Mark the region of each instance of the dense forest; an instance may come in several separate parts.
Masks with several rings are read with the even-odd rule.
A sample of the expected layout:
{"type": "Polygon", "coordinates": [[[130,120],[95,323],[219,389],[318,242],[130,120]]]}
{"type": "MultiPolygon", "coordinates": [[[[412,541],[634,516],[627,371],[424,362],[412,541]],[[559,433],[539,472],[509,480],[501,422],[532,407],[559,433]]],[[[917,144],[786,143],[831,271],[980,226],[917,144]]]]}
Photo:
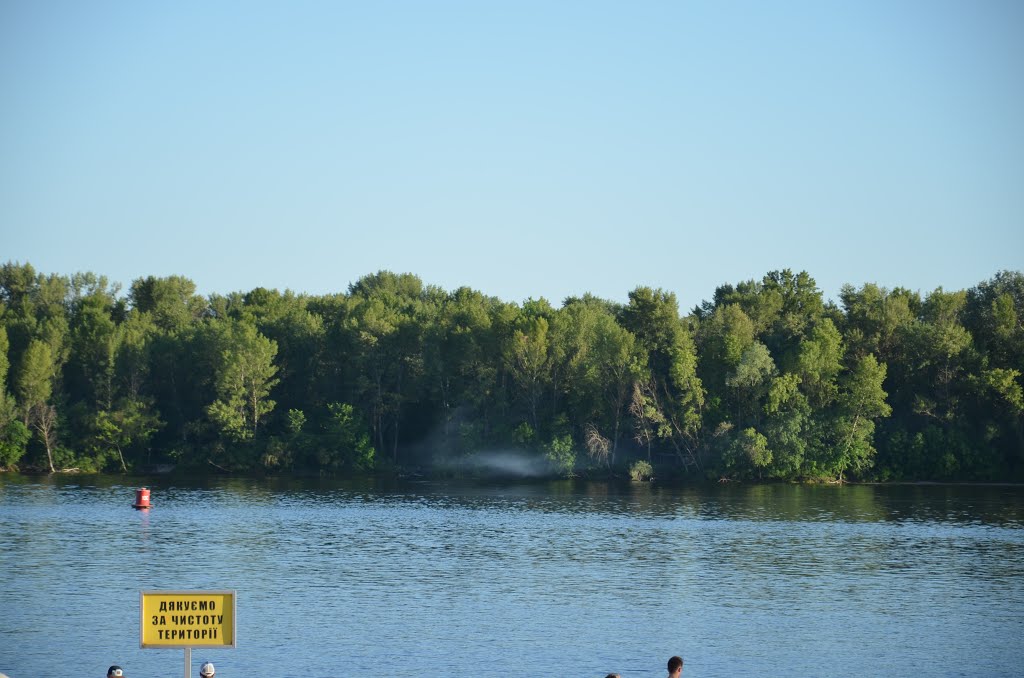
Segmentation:
{"type": "Polygon", "coordinates": [[[155,469],[272,474],[467,473],[493,452],[509,452],[560,475],[670,477],[718,480],[1021,480],[1024,476],[1024,274],[1004,271],[966,291],[886,289],[870,284],[843,287],[838,304],[826,300],[807,272],[774,271],[757,280],[719,286],[710,300],[683,314],[672,292],[638,286],[623,305],[588,295],[565,299],[558,309],[543,299],[511,304],[466,287],[449,292],[423,283],[416,275],[381,272],[361,278],[342,293],[317,297],[265,289],[205,297],[183,276],[137,278],[125,294],[103,276],[41,274],[28,264],[7,262],[0,270],[0,468],[28,471],[150,471],[155,469]]]}

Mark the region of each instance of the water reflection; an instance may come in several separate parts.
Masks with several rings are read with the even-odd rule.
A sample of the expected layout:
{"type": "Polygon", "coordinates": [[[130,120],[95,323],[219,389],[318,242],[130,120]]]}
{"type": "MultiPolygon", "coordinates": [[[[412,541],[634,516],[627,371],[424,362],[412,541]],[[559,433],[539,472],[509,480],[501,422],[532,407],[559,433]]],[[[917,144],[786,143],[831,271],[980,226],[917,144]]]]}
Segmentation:
{"type": "Polygon", "coordinates": [[[180,654],[138,649],[138,591],[144,589],[237,589],[239,593],[239,648],[213,658],[224,675],[379,675],[409,664],[458,677],[486,670],[554,675],[603,675],[613,668],[631,676],[661,676],[665,657],[681,651],[697,675],[844,675],[855,665],[859,673],[897,675],[909,673],[1015,675],[1024,657],[1019,639],[1024,626],[1024,489],[1011,487],[738,485],[674,488],[648,484],[568,482],[493,485],[447,482],[204,479],[189,483],[166,478],[44,477],[0,476],[0,611],[0,640],[0,670],[16,677],[102,670],[116,661],[133,666],[132,674],[167,675],[179,671],[180,654]],[[151,487],[154,508],[146,513],[130,509],[136,487],[151,487]]]}

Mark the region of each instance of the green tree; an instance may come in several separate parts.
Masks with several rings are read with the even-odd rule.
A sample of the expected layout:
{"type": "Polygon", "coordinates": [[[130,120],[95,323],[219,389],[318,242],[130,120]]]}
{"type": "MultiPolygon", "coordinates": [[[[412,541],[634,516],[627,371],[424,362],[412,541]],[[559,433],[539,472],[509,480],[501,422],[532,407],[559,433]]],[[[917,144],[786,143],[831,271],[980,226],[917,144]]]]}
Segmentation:
{"type": "Polygon", "coordinates": [[[726,379],[726,385],[733,390],[733,398],[736,409],[736,422],[752,422],[756,425],[759,421],[760,413],[763,408],[763,399],[767,394],[771,379],[777,372],[775,364],[767,347],[759,342],[755,342],[746,349],[735,369],[726,379]]]}
{"type": "Polygon", "coordinates": [[[9,421],[15,418],[16,414],[16,404],[14,398],[8,393],[8,378],[10,363],[8,355],[9,353],[9,344],[8,335],[5,327],[0,324],[0,426],[5,425],[9,421]]]}
{"type": "Polygon", "coordinates": [[[306,424],[306,416],[303,411],[295,409],[290,409],[288,412],[288,430],[291,435],[299,435],[303,430],[306,424]]]}
{"type": "Polygon", "coordinates": [[[955,416],[957,393],[956,386],[970,356],[966,355],[971,346],[972,337],[959,320],[966,301],[965,292],[947,293],[940,288],[929,295],[925,300],[922,316],[923,322],[916,325],[913,337],[915,352],[926,372],[928,381],[935,386],[932,398],[924,397],[919,399],[916,408],[923,414],[949,420],[955,416]]]}
{"type": "Polygon", "coordinates": [[[979,357],[970,379],[974,398],[964,415],[972,427],[972,437],[984,439],[984,444],[973,446],[984,450],[988,468],[985,472],[986,478],[997,479],[1018,478],[1024,476],[1024,417],[1015,403],[1015,395],[1022,382],[1019,373],[1024,370],[1024,272],[1003,271],[967,291],[962,323],[970,332],[979,357]]]}
{"type": "Polygon", "coordinates": [[[9,361],[8,357],[9,343],[6,328],[0,325],[0,468],[16,468],[18,462],[26,452],[31,433],[23,423],[17,420],[16,402],[7,390],[7,380],[9,369],[9,361]]]}
{"type": "MultiPolygon", "coordinates": [[[[649,388],[639,388],[641,399],[634,397],[631,408],[634,413],[640,411],[649,423],[662,420],[665,425],[656,425],[654,429],[660,432],[659,438],[666,442],[684,465],[694,465],[699,471],[702,465],[700,433],[705,392],[696,370],[697,362],[696,348],[688,325],[678,316],[678,304],[674,294],[641,286],[629,293],[629,304],[622,310],[622,325],[633,334],[646,357],[646,370],[649,376],[649,388]]],[[[640,423],[640,430],[644,431],[647,425],[640,423]]]]}
{"type": "Polygon", "coordinates": [[[700,357],[700,372],[704,385],[712,392],[719,393],[724,389],[727,376],[735,371],[745,352],[755,343],[755,329],[753,321],[743,311],[739,304],[727,304],[714,309],[710,316],[700,323],[697,334],[700,357]]]}
{"type": "Polygon", "coordinates": [[[634,385],[643,376],[643,360],[633,335],[619,325],[607,310],[598,315],[593,326],[594,335],[588,356],[591,367],[585,371],[587,390],[598,395],[590,421],[600,424],[603,430],[608,431],[610,436],[609,464],[614,466],[634,385]]]}
{"type": "Polygon", "coordinates": [[[119,393],[126,397],[137,398],[149,389],[150,383],[153,357],[151,353],[152,344],[158,333],[156,326],[148,314],[132,312],[115,329],[115,335],[111,342],[115,349],[114,364],[115,393],[119,393]]]}
{"type": "Polygon", "coordinates": [[[133,281],[129,294],[129,301],[132,307],[139,312],[149,314],[158,328],[166,332],[175,332],[199,320],[207,310],[208,304],[203,298],[195,293],[196,287],[194,282],[182,276],[171,276],[164,278],[149,276],[133,281]]]}
{"type": "Polygon", "coordinates": [[[819,409],[826,407],[833,401],[838,392],[837,378],[842,368],[843,349],[841,335],[830,318],[823,318],[800,343],[795,372],[799,376],[802,389],[806,394],[812,407],[819,409]]]}
{"type": "Polygon", "coordinates": [[[515,330],[505,350],[505,364],[518,386],[529,416],[530,423],[534,430],[540,430],[538,411],[542,396],[551,377],[549,355],[549,324],[547,319],[542,316],[526,320],[525,328],[515,330]]]}
{"type": "Polygon", "coordinates": [[[377,449],[384,450],[390,448],[392,463],[397,464],[404,417],[410,404],[416,403],[427,390],[423,383],[424,320],[434,315],[434,309],[427,309],[427,300],[431,296],[418,277],[408,274],[398,275],[384,271],[371,276],[366,276],[350,287],[347,313],[342,328],[355,372],[352,397],[365,404],[377,449]]]}
{"type": "Polygon", "coordinates": [[[989,280],[981,283],[967,291],[963,316],[963,322],[970,332],[978,347],[988,358],[993,367],[1012,368],[1024,364],[1024,272],[1001,271],[989,280]]]}
{"type": "Polygon", "coordinates": [[[845,321],[844,338],[851,356],[858,359],[870,353],[875,355],[884,362],[891,362],[897,358],[903,338],[908,327],[914,323],[920,310],[921,302],[919,295],[901,288],[890,291],[873,284],[865,284],[858,291],[850,285],[843,285],[840,296],[844,309],[845,321]]]}
{"type": "Polygon", "coordinates": [[[768,473],[773,477],[787,479],[799,477],[804,471],[804,462],[809,441],[813,438],[812,407],[807,397],[800,391],[801,379],[797,374],[790,373],[779,376],[772,380],[767,396],[765,407],[764,435],[772,452],[771,466],[768,473]]]}
{"type": "Polygon", "coordinates": [[[837,402],[838,407],[831,428],[831,438],[823,449],[818,468],[820,473],[842,481],[847,470],[858,472],[866,470],[872,463],[875,452],[873,441],[876,420],[891,415],[891,408],[886,401],[887,395],[883,387],[886,376],[886,365],[878,362],[872,354],[859,359],[844,378],[837,402]]]}
{"type": "Polygon", "coordinates": [[[53,451],[56,441],[57,414],[55,406],[51,403],[55,366],[49,343],[39,340],[32,340],[24,354],[19,374],[18,389],[25,427],[35,427],[45,447],[50,473],[55,472],[53,451]]]}
{"type": "Polygon", "coordinates": [[[773,457],[767,438],[755,429],[751,427],[742,430],[733,439],[725,456],[725,470],[729,479],[749,478],[755,476],[760,477],[764,469],[771,464],[773,457]]]}
{"type": "Polygon", "coordinates": [[[464,287],[446,296],[441,302],[434,320],[425,330],[424,362],[430,400],[438,405],[440,410],[442,443],[446,451],[461,453],[466,443],[472,448],[479,443],[473,435],[462,435],[468,427],[482,436],[493,420],[490,404],[492,393],[497,389],[497,375],[501,365],[492,358],[497,351],[492,312],[496,302],[475,291],[464,287]]]}
{"type": "Polygon", "coordinates": [[[366,427],[350,404],[344,403],[329,403],[328,408],[330,414],[326,427],[326,446],[322,447],[318,454],[318,460],[322,468],[333,471],[349,469],[359,472],[373,471],[375,464],[375,451],[366,427]]]}
{"type": "Polygon", "coordinates": [[[574,471],[576,462],[576,453],[571,434],[566,433],[554,437],[546,447],[545,452],[545,456],[555,469],[562,475],[570,478],[575,475],[574,471]]]}
{"type": "Polygon", "coordinates": [[[221,430],[234,440],[245,440],[253,438],[265,416],[273,410],[276,403],[269,398],[270,391],[279,382],[275,377],[277,370],[274,360],[277,350],[276,343],[258,333],[255,327],[245,323],[232,323],[227,338],[227,344],[222,352],[222,362],[216,378],[217,399],[208,407],[208,414],[221,430]]]}
{"type": "Polygon", "coordinates": [[[101,294],[91,294],[79,300],[70,333],[71,357],[65,371],[71,377],[66,379],[66,386],[70,392],[80,395],[92,407],[111,408],[115,397],[115,385],[114,380],[118,333],[112,317],[113,300],[101,294]]]}
{"type": "Polygon", "coordinates": [[[672,430],[667,420],[659,406],[655,391],[655,383],[649,378],[641,378],[634,382],[633,391],[630,403],[630,412],[635,430],[634,438],[637,443],[646,449],[648,463],[652,462],[652,448],[654,443],[672,435],[672,430]]]}
{"type": "Polygon", "coordinates": [[[805,272],[795,273],[788,269],[767,273],[760,282],[750,281],[735,286],[723,286],[716,290],[713,306],[705,304],[702,314],[707,315],[712,309],[733,304],[738,305],[754,325],[756,338],[766,345],[781,371],[786,372],[792,371],[799,352],[800,343],[812,328],[828,311],[813,278],[805,272]]]}
{"type": "Polygon", "coordinates": [[[24,455],[31,437],[31,432],[22,422],[12,418],[0,427],[0,468],[16,469],[18,463],[24,455]]]}
{"type": "Polygon", "coordinates": [[[144,445],[157,430],[162,426],[162,422],[155,416],[145,402],[137,399],[124,399],[116,409],[99,411],[95,417],[93,426],[95,443],[100,447],[115,450],[122,471],[128,472],[124,454],[125,450],[133,446],[144,445]]]}

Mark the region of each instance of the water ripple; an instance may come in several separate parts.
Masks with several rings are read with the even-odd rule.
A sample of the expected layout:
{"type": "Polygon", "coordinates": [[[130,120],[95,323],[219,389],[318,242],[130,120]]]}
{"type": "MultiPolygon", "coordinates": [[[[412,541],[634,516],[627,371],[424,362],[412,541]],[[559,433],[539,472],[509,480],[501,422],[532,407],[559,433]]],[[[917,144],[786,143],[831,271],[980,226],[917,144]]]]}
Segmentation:
{"type": "Polygon", "coordinates": [[[237,589],[239,648],[210,653],[224,675],[285,676],[378,676],[412,669],[468,677],[481,671],[600,676],[614,669],[628,676],[661,676],[665,657],[685,653],[688,672],[711,676],[767,674],[837,676],[851,672],[878,675],[1016,675],[1024,659],[1021,639],[1024,628],[1024,491],[1018,488],[823,487],[771,486],[686,489],[578,483],[490,486],[453,483],[375,484],[279,481],[206,480],[193,484],[152,483],[154,510],[139,513],[129,508],[135,486],[122,478],[32,479],[0,476],[0,669],[9,674],[57,676],[101,671],[112,662],[132,667],[128,675],[169,675],[180,670],[180,652],[138,649],[138,591],[146,589],[237,589]]]}

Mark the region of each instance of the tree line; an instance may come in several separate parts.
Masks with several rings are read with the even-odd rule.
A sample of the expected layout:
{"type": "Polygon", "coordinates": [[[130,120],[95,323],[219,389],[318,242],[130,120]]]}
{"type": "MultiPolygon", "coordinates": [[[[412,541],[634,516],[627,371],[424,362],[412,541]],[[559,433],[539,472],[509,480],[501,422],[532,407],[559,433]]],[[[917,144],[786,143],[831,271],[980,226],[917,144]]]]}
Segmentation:
{"type": "Polygon", "coordinates": [[[623,305],[589,295],[568,298],[557,308],[543,299],[511,304],[466,287],[451,291],[424,284],[416,275],[382,271],[357,280],[343,293],[318,296],[264,289],[202,297],[187,277],[150,277],[134,280],[126,294],[100,274],[40,274],[29,264],[9,262],[0,267],[0,467],[20,470],[141,471],[164,467],[263,473],[429,473],[495,450],[512,450],[547,461],[557,474],[675,476],[720,480],[1020,480],[1024,474],[1024,274],[1004,271],[966,291],[921,293],[867,284],[843,287],[837,303],[825,300],[811,275],[784,270],[715,290],[712,298],[683,315],[672,292],[638,286],[623,305]]]}

